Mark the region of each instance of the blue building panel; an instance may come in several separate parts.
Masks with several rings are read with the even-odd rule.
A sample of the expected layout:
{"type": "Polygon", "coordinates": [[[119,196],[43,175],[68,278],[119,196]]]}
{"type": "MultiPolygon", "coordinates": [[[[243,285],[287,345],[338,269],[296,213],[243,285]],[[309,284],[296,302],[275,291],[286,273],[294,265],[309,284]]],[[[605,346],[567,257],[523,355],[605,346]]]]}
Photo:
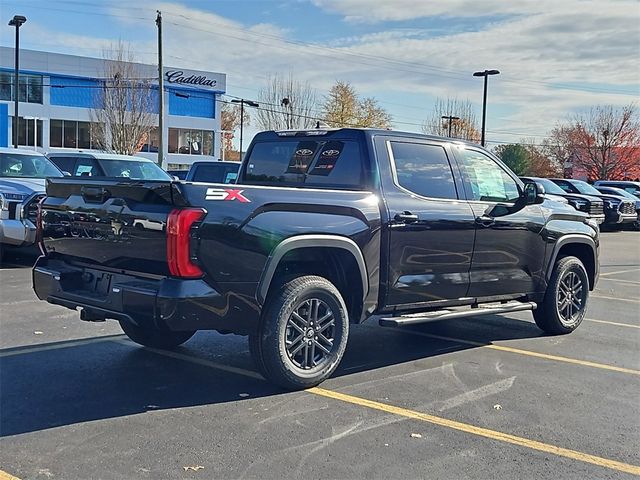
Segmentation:
{"type": "Polygon", "coordinates": [[[4,103],[0,103],[0,147],[8,147],[8,140],[9,124],[8,117],[9,119],[8,112],[8,104],[4,103]]]}
{"type": "Polygon", "coordinates": [[[50,92],[50,101],[51,105],[86,108],[92,108],[99,102],[100,88],[100,84],[98,80],[59,76],[51,75],[50,80],[51,85],[50,92]]]}
{"type": "Polygon", "coordinates": [[[184,89],[168,88],[167,90],[169,109],[169,115],[208,118],[215,118],[216,111],[215,104],[215,93],[206,92],[189,89],[184,89]]]}

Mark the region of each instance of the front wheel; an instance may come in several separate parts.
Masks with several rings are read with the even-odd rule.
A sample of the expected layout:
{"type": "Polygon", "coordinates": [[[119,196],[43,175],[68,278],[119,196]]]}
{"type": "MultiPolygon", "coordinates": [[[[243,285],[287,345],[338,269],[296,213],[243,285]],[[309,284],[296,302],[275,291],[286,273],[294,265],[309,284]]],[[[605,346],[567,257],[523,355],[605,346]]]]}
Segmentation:
{"type": "Polygon", "coordinates": [[[349,321],[346,306],[337,288],[325,278],[308,275],[298,277],[286,283],[270,295],[264,308],[259,331],[249,339],[251,353],[262,374],[270,381],[287,389],[303,389],[318,385],[333,373],[342,359],[347,343],[349,328],[349,321]]]}
{"type": "Polygon", "coordinates": [[[122,329],[129,339],[143,346],[162,349],[173,349],[189,340],[195,333],[195,331],[173,331],[166,329],[162,329],[149,325],[143,326],[124,321],[119,321],[120,325],[122,329]]]}
{"type": "Polygon", "coordinates": [[[589,290],[589,282],[586,270],[583,264],[576,256],[566,256],[557,261],[545,293],[544,300],[533,313],[536,324],[545,332],[551,334],[567,334],[576,329],[584,319],[586,312],[589,290]]]}

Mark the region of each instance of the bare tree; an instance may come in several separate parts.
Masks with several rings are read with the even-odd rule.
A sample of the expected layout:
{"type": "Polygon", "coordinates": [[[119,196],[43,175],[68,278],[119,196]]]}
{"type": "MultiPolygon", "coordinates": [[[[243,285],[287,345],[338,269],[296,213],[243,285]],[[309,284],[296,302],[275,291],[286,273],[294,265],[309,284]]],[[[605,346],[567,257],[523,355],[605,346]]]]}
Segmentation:
{"type": "Polygon", "coordinates": [[[478,126],[478,122],[474,110],[473,106],[470,100],[460,100],[448,97],[447,99],[438,98],[435,103],[432,115],[423,124],[422,129],[424,133],[442,136],[449,136],[449,127],[451,127],[451,137],[475,142],[479,142],[481,137],[478,126]],[[451,120],[451,126],[448,120],[441,117],[446,116],[458,117],[458,119],[451,120]]]}
{"type": "Polygon", "coordinates": [[[573,169],[583,170],[589,179],[608,179],[630,177],[640,171],[640,123],[635,105],[631,104],[621,108],[610,106],[598,106],[591,108],[588,112],[574,115],[568,123],[559,125],[551,131],[549,146],[554,150],[559,160],[571,165],[573,169]]]}
{"type": "Polygon", "coordinates": [[[105,59],[103,70],[100,74],[102,81],[95,95],[95,107],[90,112],[92,123],[92,134],[99,148],[108,152],[131,155],[137,153],[144,143],[148,141],[151,129],[157,124],[156,116],[153,112],[153,96],[151,78],[143,78],[143,73],[138,65],[134,63],[134,57],[128,45],[120,41],[102,54],[105,59]]]}
{"type": "Polygon", "coordinates": [[[354,88],[350,83],[342,81],[337,81],[329,91],[325,98],[322,107],[322,113],[323,119],[330,127],[360,127],[389,128],[391,125],[391,116],[384,108],[380,107],[377,100],[373,97],[369,97],[361,99],[354,88]]]}
{"type": "Polygon", "coordinates": [[[303,83],[294,79],[291,73],[286,77],[277,74],[270,77],[266,86],[259,92],[258,99],[260,106],[257,112],[257,123],[260,128],[266,130],[299,129],[311,128],[315,126],[317,121],[314,114],[316,109],[317,103],[315,92],[308,82],[303,83]]]}
{"type": "MultiPolygon", "coordinates": [[[[224,153],[221,157],[228,160],[235,159],[235,155],[231,154],[233,150],[233,140],[235,137],[234,131],[240,126],[240,106],[231,104],[224,102],[221,108],[221,119],[222,139],[222,150],[224,153]]],[[[244,116],[244,126],[250,125],[250,114],[245,107],[244,116]]],[[[238,153],[237,160],[240,159],[238,153]]]]}

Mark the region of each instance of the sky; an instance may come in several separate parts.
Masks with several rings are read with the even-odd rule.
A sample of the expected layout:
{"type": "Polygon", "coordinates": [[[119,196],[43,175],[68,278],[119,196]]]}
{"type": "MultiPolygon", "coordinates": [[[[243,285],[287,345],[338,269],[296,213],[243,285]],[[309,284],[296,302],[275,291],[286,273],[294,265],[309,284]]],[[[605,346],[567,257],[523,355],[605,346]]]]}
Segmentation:
{"type": "MultiPolygon", "coordinates": [[[[471,76],[476,70],[497,69],[501,74],[489,78],[487,118],[487,145],[492,146],[526,139],[541,143],[556,124],[566,120],[573,114],[599,104],[621,106],[640,101],[640,2],[631,0],[442,0],[438,2],[423,0],[185,0],[181,2],[135,0],[0,0],[0,10],[4,27],[0,29],[0,45],[13,46],[15,30],[5,25],[15,13],[29,18],[21,30],[21,48],[97,57],[119,40],[129,43],[138,61],[157,63],[155,10],[162,10],[165,64],[169,66],[227,73],[227,94],[254,100],[271,73],[292,74],[296,79],[311,84],[320,99],[337,80],[350,82],[361,95],[374,97],[392,114],[394,130],[421,131],[422,124],[432,115],[436,98],[470,99],[480,119],[482,106],[482,79],[471,76]]],[[[251,125],[244,135],[250,138],[258,127],[251,125]]]]}

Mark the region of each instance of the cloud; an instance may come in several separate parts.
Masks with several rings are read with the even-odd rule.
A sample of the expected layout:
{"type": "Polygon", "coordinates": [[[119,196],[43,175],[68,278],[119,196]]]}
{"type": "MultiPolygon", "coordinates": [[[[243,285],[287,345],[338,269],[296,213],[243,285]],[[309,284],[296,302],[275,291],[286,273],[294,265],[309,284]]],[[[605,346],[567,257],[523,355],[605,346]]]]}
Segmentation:
{"type": "MultiPolygon", "coordinates": [[[[420,129],[415,124],[428,117],[435,97],[471,98],[478,107],[481,100],[481,80],[470,76],[473,71],[488,68],[500,69],[501,74],[490,79],[490,117],[494,129],[543,134],[572,111],[597,104],[624,105],[635,99],[622,93],[640,93],[638,68],[640,36],[637,21],[638,4],[624,1],[567,1],[507,2],[492,0],[485,2],[454,0],[440,4],[400,0],[378,2],[359,0],[314,0],[315,4],[348,17],[367,10],[370,19],[413,19],[436,15],[469,16],[481,9],[483,17],[469,29],[436,35],[416,21],[403,28],[384,23],[378,29],[366,28],[367,33],[332,38],[330,43],[307,44],[295,38],[292,32],[274,23],[242,23],[204,10],[168,2],[159,5],[143,0],[136,4],[154,14],[146,21],[117,17],[118,26],[126,25],[136,40],[132,44],[142,62],[155,63],[155,7],[163,11],[165,64],[173,66],[228,73],[227,91],[253,99],[270,73],[293,73],[296,78],[310,82],[322,95],[337,79],[349,81],[363,94],[376,96],[393,114],[400,128],[420,129]]],[[[39,35],[42,44],[49,38],[65,53],[90,54],[86,49],[96,48],[95,57],[112,40],[60,33],[59,29],[41,28],[39,35]]]]}

